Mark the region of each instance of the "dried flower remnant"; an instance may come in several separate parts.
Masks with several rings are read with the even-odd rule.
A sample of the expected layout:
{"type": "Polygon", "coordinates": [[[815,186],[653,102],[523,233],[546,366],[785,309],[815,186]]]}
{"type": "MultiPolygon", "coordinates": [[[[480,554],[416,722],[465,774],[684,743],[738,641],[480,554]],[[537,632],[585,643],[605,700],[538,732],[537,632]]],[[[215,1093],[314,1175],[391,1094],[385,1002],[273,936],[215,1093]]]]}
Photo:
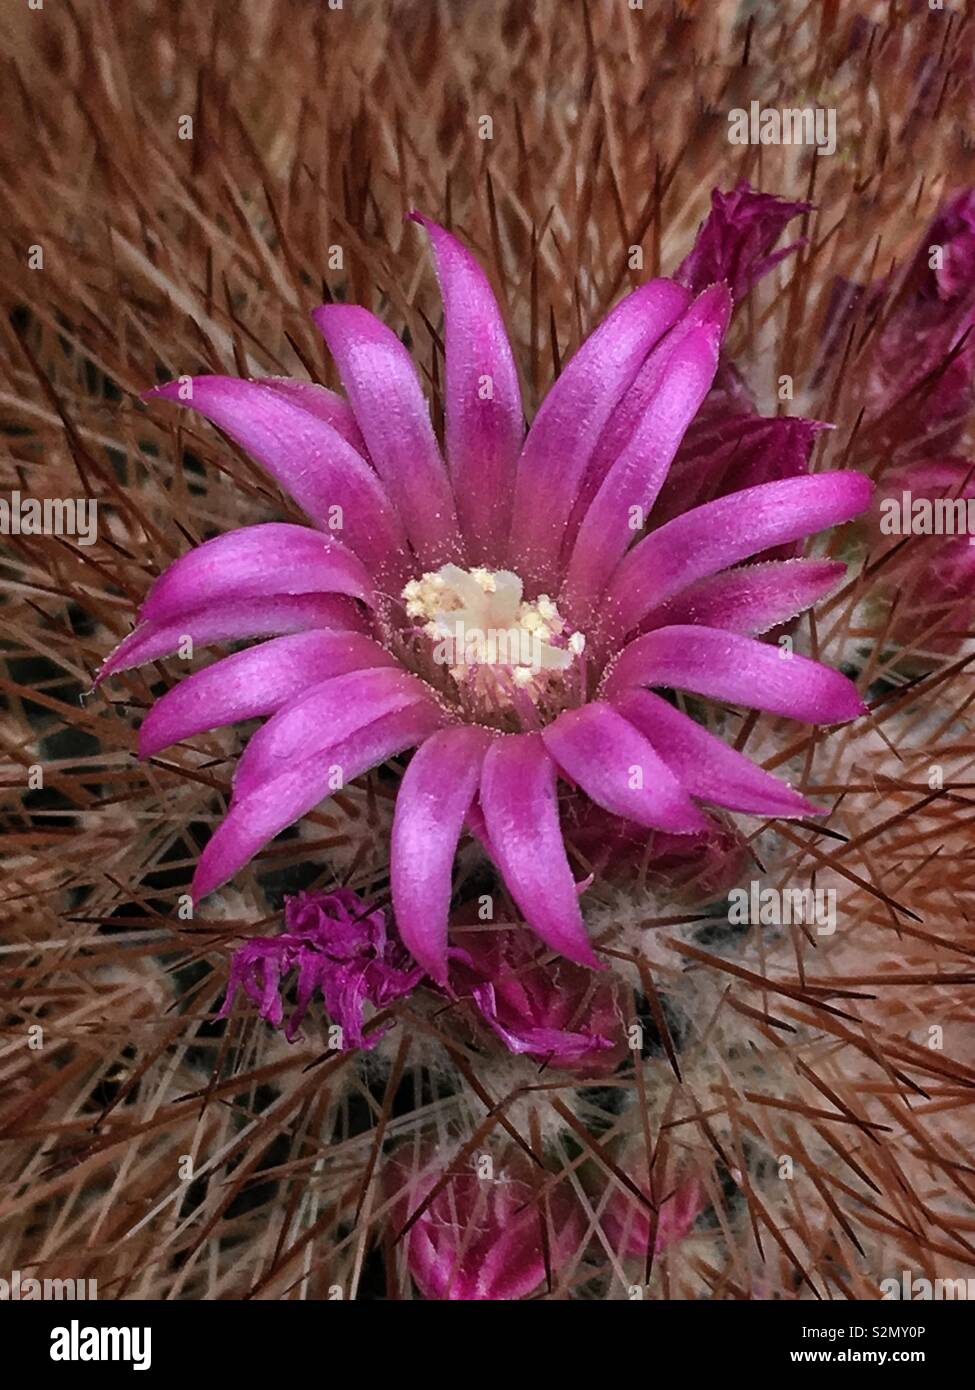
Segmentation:
{"type": "MultiPolygon", "coordinates": [[[[711,387],[732,302],[724,284],[694,294],[675,280],[654,279],[623,299],[566,365],[525,436],[513,355],[488,280],[469,251],[445,229],[418,217],[431,237],[446,310],[446,464],[440,452],[414,366],[399,339],[373,315],[352,304],[325,305],[314,314],[342,377],[347,401],[311,383],[206,377],[192,379],[192,405],[249,451],[307,512],[311,528],[270,522],[221,535],[183,556],[156,581],[141,609],[139,626],[108,659],[100,678],[170,652],[185,633],[199,643],[284,633],[191,676],[160,699],[143,724],[139,745],[144,756],[204,731],[246,718],[267,717],[238,762],[230,811],[204,849],[192,885],[198,899],[225,883],[273,837],[329,795],[337,767],[346,782],[404,750],[416,749],[397,791],[391,846],[392,901],[401,939],[437,983],[447,981],[448,917],[454,854],[466,826],[474,825],[528,926],[552,949],[581,964],[595,965],[562,835],[556,790],[560,778],[611,814],[676,835],[707,830],[700,802],[767,816],[813,815],[816,807],[646,687],[683,690],[813,723],[850,721],[865,708],[848,678],[800,655],[788,662],[754,636],[797,614],[836,583],[836,566],[804,559],[736,569],[750,557],[858,515],[867,504],[871,485],[857,472],[767,481],[684,512],[637,541],[687,429],[711,387]],[[328,526],[342,517],[341,540],[328,526]]],[[[148,394],[179,401],[175,382],[148,394]]]]}
{"type": "Polygon", "coordinates": [[[879,591],[887,604],[894,604],[890,637],[901,646],[952,657],[971,633],[975,604],[975,528],[968,525],[975,512],[975,462],[951,457],[914,463],[885,474],[870,515],[871,554],[879,558],[893,548],[902,547],[882,569],[879,591]],[[905,535],[923,537],[908,549],[902,546],[905,535]],[[896,513],[896,525],[890,524],[896,513]]]}
{"type": "Polygon", "coordinates": [[[428,1147],[415,1162],[412,1147],[404,1145],[389,1158],[384,1172],[386,1194],[395,1199],[394,1212],[401,1229],[419,1211],[403,1239],[408,1267],[418,1289],[426,1298],[449,1301],[506,1301],[527,1297],[546,1283],[550,1273],[554,1283],[562,1270],[579,1252],[585,1233],[584,1214],[566,1179],[554,1182],[552,1173],[534,1166],[520,1150],[510,1149],[497,1158],[488,1153],[455,1170],[428,1147]]]}
{"type": "Polygon", "coordinates": [[[226,996],[218,1017],[228,1017],[240,987],[259,1007],[260,1016],[274,1027],[281,1027],[284,1009],[282,996],[289,974],[297,970],[294,1008],[284,1029],[287,1040],[294,1040],[316,992],[321,994],[330,1020],[341,1029],[342,1048],[372,1048],[387,1031],[386,1026],[365,1031],[367,1005],[381,1010],[411,992],[422,980],[424,971],[412,963],[403,947],[389,937],[385,911],[370,906],[351,890],[340,888],[328,893],[308,892],[286,900],[284,931],[273,937],[253,937],[234,952],[226,996]]]}
{"type": "Polygon", "coordinates": [[[796,217],[812,211],[812,203],[788,200],[758,191],[742,177],[731,191],[712,190],[710,213],[702,224],[692,249],[675,272],[676,280],[696,293],[718,280],[727,284],[736,303],[740,302],[759,279],[806,243],[803,237],[775,251],[775,245],[788,223],[796,217]]]}
{"type": "Polygon", "coordinates": [[[948,200],[930,223],[905,269],[868,286],[841,281],[834,286],[827,319],[823,358],[827,368],[832,358],[841,359],[848,338],[853,330],[864,413],[857,447],[889,452],[901,463],[935,457],[956,448],[972,406],[975,360],[975,189],[965,189],[948,200]]]}

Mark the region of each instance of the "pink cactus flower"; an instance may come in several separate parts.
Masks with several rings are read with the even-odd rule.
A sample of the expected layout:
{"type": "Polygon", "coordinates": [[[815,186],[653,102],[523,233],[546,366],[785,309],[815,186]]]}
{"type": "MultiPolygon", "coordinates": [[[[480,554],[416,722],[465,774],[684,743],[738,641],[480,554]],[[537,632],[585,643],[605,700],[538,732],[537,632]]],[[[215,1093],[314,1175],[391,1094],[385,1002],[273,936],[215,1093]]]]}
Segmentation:
{"type": "Polygon", "coordinates": [[[404,949],[387,935],[386,913],[369,905],[351,890],[341,888],[328,893],[303,893],[285,900],[285,931],[273,937],[254,937],[238,948],[233,957],[226,997],[218,1017],[228,1017],[240,986],[259,1007],[260,1017],[277,1028],[283,1021],[282,990],[290,973],[297,970],[295,1007],[284,1030],[289,1042],[294,1039],[316,991],[320,992],[331,1020],[342,1028],[343,1048],[372,1048],[387,1030],[382,1027],[364,1033],[367,1004],[380,1010],[412,991],[423,977],[423,971],[410,961],[404,949]]]}
{"type": "Polygon", "coordinates": [[[192,891],[200,899],[234,876],[272,838],[331,794],[337,768],[345,782],[396,755],[416,749],[397,790],[391,849],[392,899],[399,933],[414,958],[442,985],[447,980],[448,916],[455,849],[472,818],[523,919],[550,948],[587,967],[595,965],[562,835],[557,792],[561,780],[613,815],[680,836],[708,828],[701,803],[772,817],[815,814],[809,801],[715,737],[656,691],[679,690],[812,723],[850,721],[865,708],[848,678],[800,655],[787,662],[757,635],[796,615],[837,584],[842,565],[801,558],[748,567],[748,558],[850,519],[866,508],[871,486],[859,473],[837,472],[763,482],[693,508],[642,534],[685,432],[710,390],[732,301],[723,283],[696,294],[673,279],[653,279],[624,298],[568,361],[526,434],[513,355],[489,281],[469,251],[445,229],[418,217],[431,239],[445,301],[445,459],[410,354],[392,331],[365,309],[336,302],[314,313],[346,390],[346,400],[310,382],[204,376],[155,388],[150,396],[190,404],[251,453],[304,510],[311,525],[259,524],[211,539],[177,560],[152,586],[134,631],[109,658],[100,677],[170,654],[187,635],[197,644],[270,637],[189,677],[157,702],[140,729],[142,756],[238,719],[265,718],[237,765],[230,809],[199,858],[192,891]]]}
{"type": "Polygon", "coordinates": [[[542,1191],[551,1174],[534,1168],[521,1150],[508,1150],[483,1177],[470,1166],[453,1171],[431,1152],[420,1155],[418,1176],[414,1174],[412,1146],[404,1146],[390,1157],[384,1170],[385,1191],[397,1199],[393,1209],[402,1227],[447,1176],[446,1180],[405,1235],[408,1268],[420,1292],[428,1299],[456,1301],[502,1301],[526,1298],[559,1272],[579,1251],[586,1231],[583,1213],[566,1180],[542,1191]]]}

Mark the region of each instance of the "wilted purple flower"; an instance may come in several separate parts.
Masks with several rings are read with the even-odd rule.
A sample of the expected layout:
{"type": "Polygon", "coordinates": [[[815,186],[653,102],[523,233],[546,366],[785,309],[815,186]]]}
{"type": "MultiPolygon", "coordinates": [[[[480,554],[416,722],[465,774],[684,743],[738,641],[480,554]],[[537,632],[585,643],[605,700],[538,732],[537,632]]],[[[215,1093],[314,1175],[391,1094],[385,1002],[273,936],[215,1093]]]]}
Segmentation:
{"type": "Polygon", "coordinates": [[[472,813],[483,826],[483,839],[524,919],[551,948],[585,965],[595,965],[560,827],[557,786],[560,777],[606,810],[645,826],[683,835],[707,828],[698,800],[771,817],[813,814],[810,803],[646,687],[674,688],[811,722],[847,721],[864,710],[856,689],[843,675],[753,639],[808,606],[836,582],[837,566],[804,560],[740,569],[742,560],[860,514],[869,501],[870,483],[856,472],[792,477],[747,489],[682,514],[638,540],[685,431],[711,386],[731,299],[723,284],[694,295],[672,279],[653,279],[620,302],[566,365],[525,435],[515,364],[493,293],[482,270],[460,241],[422,218],[432,240],[445,301],[447,465],[440,454],[415,368],[397,336],[362,307],[334,303],[315,311],[349,400],[308,382],[200,377],[149,394],[190,403],[256,457],[307,512],[312,525],[260,524],[212,539],[181,558],[155,582],[140,612],[140,625],[109,659],[101,676],[171,653],[187,635],[197,644],[284,633],[193,675],[162,697],[143,723],[139,746],[144,757],[208,729],[254,716],[270,716],[238,762],[230,811],[203,851],[192,887],[198,899],[227,881],[273,837],[349,779],[401,752],[417,748],[397,792],[391,851],[392,896],[399,932],[413,955],[441,985],[447,978],[447,925],[455,848],[472,813]]]}
{"type": "Polygon", "coordinates": [[[371,1048],[384,1035],[384,1027],[364,1034],[366,1004],[380,1010],[412,991],[423,977],[423,970],[412,963],[403,947],[388,938],[385,912],[370,906],[352,891],[341,887],[329,893],[309,892],[285,900],[285,930],[277,936],[252,938],[234,952],[226,997],[218,1017],[228,1017],[237,991],[241,986],[259,1007],[260,1016],[277,1028],[283,1020],[282,990],[290,973],[297,971],[295,1007],[284,1031],[289,1041],[293,1040],[316,991],[320,992],[330,1019],[341,1027],[345,1048],[371,1048]]]}
{"type": "MultiPolygon", "coordinates": [[[[703,503],[764,483],[806,474],[816,433],[825,427],[819,422],[791,416],[761,417],[751,390],[732,362],[722,355],[711,387],[683,440],[655,504],[649,524],[654,528],[703,503]]],[[[674,276],[694,292],[722,279],[730,286],[737,304],[758,280],[805,243],[801,238],[776,251],[772,249],[790,220],[812,210],[812,204],[785,200],[753,189],[744,178],[729,192],[713,191],[711,212],[701,227],[694,246],[674,276]]],[[[762,553],[761,559],[788,559],[800,552],[800,539],[762,553]]]]}
{"type": "Polygon", "coordinates": [[[514,1300],[529,1296],[577,1252],[586,1231],[582,1210],[565,1179],[550,1187],[552,1174],[534,1169],[521,1150],[510,1150],[481,1177],[472,1167],[446,1171],[431,1148],[419,1156],[416,1175],[412,1146],[405,1145],[388,1159],[384,1173],[386,1193],[398,1198],[394,1210],[401,1227],[448,1174],[446,1181],[405,1235],[408,1267],[421,1293],[428,1299],[459,1301],[514,1300]]]}
{"type": "Polygon", "coordinates": [[[838,360],[845,353],[854,313],[860,312],[853,349],[866,334],[855,378],[862,382],[863,421],[859,439],[869,439],[874,449],[889,448],[902,460],[915,459],[950,450],[959,440],[972,405],[975,359],[975,190],[967,189],[952,197],[939,211],[919,241],[916,252],[903,272],[865,287],[841,280],[834,289],[827,319],[824,360],[838,360]]]}
{"type": "Polygon", "coordinates": [[[706,831],[681,835],[656,830],[648,836],[647,830],[634,822],[613,816],[584,798],[570,795],[562,818],[566,841],[599,874],[606,876],[624,876],[635,871],[651,880],[665,880],[669,889],[675,892],[686,886],[692,889],[696,900],[702,901],[725,893],[740,877],[749,860],[750,853],[746,838],[733,827],[711,817],[706,831]]]}
{"type": "Polygon", "coordinates": [[[451,987],[456,996],[470,998],[489,1027],[499,1036],[512,1053],[532,1055],[550,1066],[590,1073],[612,1071],[625,1053],[619,992],[611,982],[563,958],[547,963],[533,934],[523,930],[466,931],[459,946],[451,951],[451,987]]]}
{"type": "Polygon", "coordinates": [[[735,301],[740,301],[761,277],[805,243],[801,238],[778,250],[772,250],[787,224],[798,215],[811,211],[813,204],[788,200],[758,191],[743,177],[730,192],[713,189],[711,211],[700,228],[693,248],[675,272],[675,279],[696,293],[716,282],[725,281],[735,301]]]}
{"type": "MultiPolygon", "coordinates": [[[[815,435],[825,427],[822,423],[801,417],[762,417],[756,413],[715,412],[711,415],[700,414],[689,429],[654,509],[652,524],[656,528],[693,507],[765,483],[801,476],[807,472],[815,435]]],[[[798,540],[787,547],[778,547],[761,558],[790,559],[801,546],[798,540]]]]}
{"type": "Polygon", "coordinates": [[[954,655],[971,631],[975,617],[975,550],[967,522],[975,506],[975,461],[951,457],[914,463],[885,474],[870,516],[872,553],[878,557],[886,550],[902,544],[906,521],[912,534],[933,536],[930,543],[916,542],[883,566],[879,576],[882,587],[897,601],[889,634],[895,641],[944,655],[954,655]],[[947,531],[939,522],[932,504],[941,501],[954,529],[947,531]]]}

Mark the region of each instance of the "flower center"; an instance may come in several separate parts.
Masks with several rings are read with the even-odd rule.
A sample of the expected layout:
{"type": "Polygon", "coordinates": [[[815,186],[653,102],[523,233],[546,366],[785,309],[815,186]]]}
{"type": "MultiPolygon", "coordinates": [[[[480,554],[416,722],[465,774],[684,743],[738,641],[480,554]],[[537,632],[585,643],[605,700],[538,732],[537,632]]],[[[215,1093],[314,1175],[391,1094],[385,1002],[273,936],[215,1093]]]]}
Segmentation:
{"type": "Polygon", "coordinates": [[[512,571],[477,568],[466,570],[450,563],[407,584],[401,593],[408,615],[428,641],[428,657],[450,680],[458,697],[474,716],[505,726],[514,722],[536,726],[564,706],[568,679],[586,647],[583,633],[569,630],[555,603],[544,593],[532,601],[523,600],[523,581],[512,571]]]}

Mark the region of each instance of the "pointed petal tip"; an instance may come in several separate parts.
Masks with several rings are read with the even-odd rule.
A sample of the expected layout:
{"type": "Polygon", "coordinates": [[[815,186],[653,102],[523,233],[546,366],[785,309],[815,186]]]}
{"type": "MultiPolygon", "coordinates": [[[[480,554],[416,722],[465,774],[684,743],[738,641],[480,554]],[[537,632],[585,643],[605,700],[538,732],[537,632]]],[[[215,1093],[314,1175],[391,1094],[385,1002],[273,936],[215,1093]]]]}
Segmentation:
{"type": "Polygon", "coordinates": [[[830,808],[817,806],[800,793],[794,790],[790,784],[783,782],[781,786],[781,795],[780,799],[770,794],[766,809],[760,809],[760,799],[756,799],[756,809],[743,814],[762,815],[774,820],[792,820],[807,817],[821,817],[829,814],[830,808]]]}
{"type": "Polygon", "coordinates": [[[562,949],[559,954],[585,968],[595,971],[604,971],[607,967],[606,963],[600,960],[590,948],[586,950],[579,948],[574,950],[562,949]]]}
{"type": "Polygon", "coordinates": [[[874,483],[866,474],[853,470],[836,471],[832,476],[849,488],[851,493],[851,506],[856,506],[859,511],[865,510],[869,503],[874,490],[874,483]]]}
{"type": "Polygon", "coordinates": [[[158,739],[150,736],[146,731],[145,724],[138,731],[137,752],[140,761],[146,761],[160,751],[164,745],[158,743],[158,739]]]}
{"type": "Polygon", "coordinates": [[[817,721],[826,727],[849,723],[870,713],[869,705],[865,702],[853,683],[849,682],[851,689],[846,695],[838,698],[830,717],[825,717],[817,721]]]}
{"type": "Polygon", "coordinates": [[[721,280],[708,285],[696,298],[694,306],[702,315],[706,323],[712,324],[720,336],[725,332],[734,308],[734,297],[727,281],[721,280]]]}
{"type": "Polygon", "coordinates": [[[396,914],[394,903],[393,918],[400,940],[412,958],[422,969],[433,983],[444,989],[449,990],[449,964],[448,945],[445,940],[442,950],[421,939],[418,933],[403,930],[401,923],[396,914]]]}
{"type": "Polygon", "coordinates": [[[97,689],[104,681],[112,676],[121,668],[118,656],[118,647],[104,660],[93,678],[92,690],[97,689]]]}
{"type": "Polygon", "coordinates": [[[195,907],[205,898],[215,891],[219,885],[206,863],[205,850],[194,872],[190,887],[191,904],[195,907]]]}
{"type": "Polygon", "coordinates": [[[423,958],[417,955],[415,951],[410,950],[413,957],[422,968],[433,983],[443,989],[449,990],[449,980],[447,956],[445,952],[442,958],[428,954],[423,958]]]}

